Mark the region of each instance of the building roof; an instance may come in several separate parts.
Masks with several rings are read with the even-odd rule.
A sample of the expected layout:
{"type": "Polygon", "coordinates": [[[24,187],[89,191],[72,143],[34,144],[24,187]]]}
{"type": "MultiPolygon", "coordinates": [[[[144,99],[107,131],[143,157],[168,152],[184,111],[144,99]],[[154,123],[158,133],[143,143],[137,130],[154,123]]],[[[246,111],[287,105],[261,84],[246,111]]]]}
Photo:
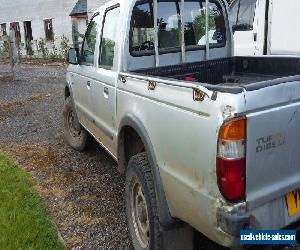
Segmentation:
{"type": "Polygon", "coordinates": [[[87,0],[78,0],[71,13],[70,12],[70,16],[82,15],[86,15],[87,13],[87,0]]]}

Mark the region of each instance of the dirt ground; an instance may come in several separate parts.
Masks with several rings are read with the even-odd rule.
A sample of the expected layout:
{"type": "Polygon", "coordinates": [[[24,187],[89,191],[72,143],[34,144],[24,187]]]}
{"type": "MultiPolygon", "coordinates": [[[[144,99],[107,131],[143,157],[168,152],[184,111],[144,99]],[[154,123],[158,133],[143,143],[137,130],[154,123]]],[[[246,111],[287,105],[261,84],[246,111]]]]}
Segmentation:
{"type": "Polygon", "coordinates": [[[0,148],[11,156],[28,172],[32,175],[33,183],[35,189],[41,197],[67,248],[85,249],[89,248],[98,249],[131,249],[126,223],[123,196],[123,178],[116,170],[116,162],[98,145],[94,142],[85,153],[78,153],[67,146],[63,138],[62,111],[64,95],[65,73],[65,66],[27,65],[20,66],[16,73],[16,80],[12,81],[9,76],[9,66],[0,62],[0,148]]]}

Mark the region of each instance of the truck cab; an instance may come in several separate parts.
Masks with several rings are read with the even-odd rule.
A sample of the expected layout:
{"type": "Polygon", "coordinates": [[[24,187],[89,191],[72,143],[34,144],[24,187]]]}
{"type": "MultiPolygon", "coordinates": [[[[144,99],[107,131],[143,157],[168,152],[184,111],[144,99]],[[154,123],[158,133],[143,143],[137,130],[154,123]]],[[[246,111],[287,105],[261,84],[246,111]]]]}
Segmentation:
{"type": "Polygon", "coordinates": [[[234,34],[234,54],[237,56],[251,56],[274,55],[300,55],[299,42],[300,36],[300,32],[297,26],[300,20],[300,2],[296,0],[235,0],[230,7],[230,17],[234,34]]]}

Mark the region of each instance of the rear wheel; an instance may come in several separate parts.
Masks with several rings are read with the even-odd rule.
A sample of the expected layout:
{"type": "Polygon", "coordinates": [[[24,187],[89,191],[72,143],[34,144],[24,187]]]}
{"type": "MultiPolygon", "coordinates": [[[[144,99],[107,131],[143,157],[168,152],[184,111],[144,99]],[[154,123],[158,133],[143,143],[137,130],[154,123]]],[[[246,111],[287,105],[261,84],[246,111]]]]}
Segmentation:
{"type": "Polygon", "coordinates": [[[162,226],[159,219],[157,201],[154,185],[154,181],[150,164],[147,157],[146,153],[141,153],[132,157],[129,162],[126,174],[125,193],[126,197],[126,208],[128,225],[133,245],[135,249],[170,249],[175,250],[180,249],[184,249],[188,250],[193,249],[193,229],[183,223],[181,226],[176,226],[167,229],[162,226]]]}
{"type": "Polygon", "coordinates": [[[72,103],[71,97],[67,97],[64,104],[64,109],[63,113],[64,119],[64,134],[67,141],[69,145],[73,148],[78,151],[82,151],[86,148],[89,136],[87,131],[81,126],[75,113],[76,112],[74,107],[72,103]]]}
{"type": "Polygon", "coordinates": [[[156,200],[152,175],[146,153],[142,153],[132,157],[128,165],[126,177],[126,207],[127,217],[130,234],[134,248],[137,249],[160,249],[161,242],[160,241],[160,226],[158,216],[156,200]]]}

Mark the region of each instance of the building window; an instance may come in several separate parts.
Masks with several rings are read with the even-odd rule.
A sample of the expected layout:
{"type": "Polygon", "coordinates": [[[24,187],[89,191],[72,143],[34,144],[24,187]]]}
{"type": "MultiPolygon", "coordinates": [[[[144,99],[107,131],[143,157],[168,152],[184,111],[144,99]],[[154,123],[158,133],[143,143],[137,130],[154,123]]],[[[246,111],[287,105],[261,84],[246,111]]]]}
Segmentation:
{"type": "Polygon", "coordinates": [[[2,23],[4,24],[1,24],[0,28],[1,26],[1,34],[2,36],[6,36],[7,35],[6,24],[7,23],[2,23]]]}
{"type": "Polygon", "coordinates": [[[21,42],[21,38],[20,27],[18,22],[14,22],[10,24],[10,28],[14,30],[17,43],[19,44],[21,42]]]}
{"type": "Polygon", "coordinates": [[[24,25],[25,39],[27,41],[31,41],[33,40],[32,31],[31,21],[24,21],[24,25]]]}
{"type": "Polygon", "coordinates": [[[45,37],[46,41],[54,41],[54,34],[53,30],[52,19],[45,19],[44,22],[45,37]]]}
{"type": "Polygon", "coordinates": [[[33,55],[32,42],[31,42],[33,39],[32,30],[31,21],[24,21],[24,28],[25,40],[25,44],[26,50],[28,55],[33,55]]]}

